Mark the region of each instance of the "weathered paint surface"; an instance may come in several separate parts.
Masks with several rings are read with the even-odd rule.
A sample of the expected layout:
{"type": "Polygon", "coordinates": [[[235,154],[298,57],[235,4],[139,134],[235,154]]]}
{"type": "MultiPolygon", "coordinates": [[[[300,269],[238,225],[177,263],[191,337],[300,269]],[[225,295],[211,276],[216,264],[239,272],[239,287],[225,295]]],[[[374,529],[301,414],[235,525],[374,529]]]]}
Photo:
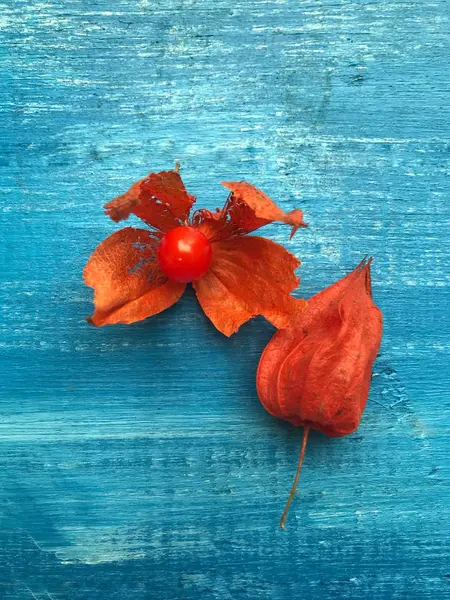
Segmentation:
{"type": "Polygon", "coordinates": [[[1,243],[0,594],[1,600],[292,599],[302,598],[439,599],[450,595],[449,537],[450,507],[449,465],[450,375],[449,365],[450,67],[450,5],[449,1],[215,0],[46,0],[4,0],[1,4],[1,243]],[[301,484],[285,533],[277,524],[295,469],[302,432],[267,416],[256,398],[253,375],[261,352],[273,329],[258,318],[229,341],[216,333],[201,313],[191,292],[168,312],[131,327],[90,328],[83,319],[91,310],[91,292],[82,285],[81,270],[90,252],[115,226],[102,215],[101,205],[148,171],[169,168],[180,158],[186,183],[204,207],[220,206],[226,195],[217,182],[244,178],[263,188],[286,209],[301,206],[311,227],[288,243],[286,228],[272,226],[265,231],[301,257],[303,294],[308,296],[354,267],[367,252],[374,256],[374,297],[385,313],[385,335],[366,415],[357,434],[338,441],[311,435],[301,484]]]}

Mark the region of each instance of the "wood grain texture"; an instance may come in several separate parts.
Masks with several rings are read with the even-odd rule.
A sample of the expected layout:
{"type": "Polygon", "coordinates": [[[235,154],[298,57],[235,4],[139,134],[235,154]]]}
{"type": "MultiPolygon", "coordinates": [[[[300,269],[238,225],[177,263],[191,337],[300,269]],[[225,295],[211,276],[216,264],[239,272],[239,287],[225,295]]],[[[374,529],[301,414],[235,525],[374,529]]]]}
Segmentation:
{"type": "Polygon", "coordinates": [[[217,0],[45,0],[5,0],[0,4],[1,48],[1,243],[0,596],[1,600],[217,600],[325,598],[437,599],[450,597],[449,371],[450,62],[450,5],[449,1],[217,0]],[[367,252],[374,256],[374,295],[385,316],[385,336],[365,417],[356,435],[333,441],[315,433],[310,438],[299,492],[285,533],[278,529],[279,516],[293,478],[302,432],[267,415],[258,402],[253,381],[258,358],[273,329],[257,318],[229,340],[214,331],[201,312],[191,291],[169,311],[131,327],[92,328],[83,320],[91,311],[91,291],[82,285],[81,271],[91,251],[115,226],[102,215],[101,205],[151,170],[168,169],[180,158],[186,186],[208,208],[222,205],[226,195],[218,181],[246,179],[270,194],[286,210],[301,207],[311,227],[288,242],[286,227],[272,225],[265,232],[302,258],[302,293],[307,297],[352,269],[367,252]]]}

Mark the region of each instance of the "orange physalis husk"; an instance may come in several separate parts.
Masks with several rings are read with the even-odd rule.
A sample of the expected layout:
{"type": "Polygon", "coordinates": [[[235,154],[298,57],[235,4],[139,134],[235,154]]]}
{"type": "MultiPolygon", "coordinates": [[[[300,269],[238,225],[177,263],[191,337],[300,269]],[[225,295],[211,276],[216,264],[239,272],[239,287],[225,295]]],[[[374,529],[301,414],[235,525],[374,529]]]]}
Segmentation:
{"type": "Polygon", "coordinates": [[[276,333],[263,352],[257,372],[257,391],[262,404],[271,415],[290,421],[294,426],[304,426],[304,435],[299,463],[293,486],[280,523],[283,528],[288,510],[296,490],[308,435],[310,428],[319,430],[331,437],[342,437],[355,431],[359,425],[368,397],[372,366],[380,346],[382,334],[382,314],[372,301],[370,267],[371,261],[363,261],[356,269],[344,278],[312,297],[292,321],[289,327],[276,333]]]}
{"type": "Polygon", "coordinates": [[[192,283],[203,310],[218,330],[228,336],[236,332],[242,324],[257,315],[262,315],[278,328],[288,326],[292,311],[300,302],[290,295],[300,282],[294,272],[301,262],[280,245],[265,238],[245,235],[273,221],[279,221],[292,225],[292,231],[305,226],[300,209],[286,214],[266,195],[251,184],[243,182],[223,183],[231,192],[224,208],[215,212],[199,210],[189,215],[196,198],[187,192],[179,174],[176,170],[151,174],[133,185],[128,191],[106,204],[105,211],[116,223],[134,214],[144,221],[151,229],[125,228],[114,233],[101,243],[91,256],[84,270],[85,283],[94,288],[95,310],[89,321],[97,326],[120,323],[129,324],[159,313],[175,303],[184,292],[186,284],[168,280],[161,270],[157,258],[157,251],[160,240],[167,231],[187,224],[204,234],[212,246],[212,263],[205,275],[192,283]]]}

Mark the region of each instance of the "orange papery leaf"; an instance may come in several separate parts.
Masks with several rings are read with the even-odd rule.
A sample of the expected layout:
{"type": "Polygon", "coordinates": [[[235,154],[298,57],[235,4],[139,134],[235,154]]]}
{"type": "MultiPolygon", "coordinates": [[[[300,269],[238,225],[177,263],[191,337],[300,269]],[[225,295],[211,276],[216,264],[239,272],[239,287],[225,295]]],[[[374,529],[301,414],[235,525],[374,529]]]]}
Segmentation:
{"type": "Polygon", "coordinates": [[[193,220],[197,227],[211,240],[218,240],[237,235],[244,235],[275,221],[279,221],[291,225],[291,237],[299,227],[306,227],[301,210],[297,209],[286,213],[280,208],[263,192],[251,184],[243,181],[239,182],[222,182],[231,192],[223,209],[213,213],[206,210],[197,211],[194,215],[193,220]]]}
{"type": "Polygon", "coordinates": [[[190,210],[196,198],[188,194],[180,176],[176,171],[164,171],[157,173],[150,173],[148,177],[142,179],[133,185],[128,191],[114,199],[105,205],[105,212],[116,222],[126,219],[133,213],[149,225],[164,232],[172,228],[179,226],[185,222],[189,215],[190,210]]]}
{"type": "Polygon", "coordinates": [[[236,332],[242,324],[257,315],[263,315],[274,325],[279,328],[289,325],[291,313],[303,305],[302,301],[293,298],[290,294],[297,286],[299,281],[295,274],[295,270],[301,262],[279,244],[261,237],[251,236],[248,237],[235,237],[222,241],[213,243],[213,257],[211,267],[204,277],[193,283],[199,301],[206,315],[221,332],[228,336],[236,332]]]}
{"type": "Polygon", "coordinates": [[[97,326],[109,324],[124,323],[128,324],[139,321],[164,310],[176,302],[184,292],[185,284],[169,281],[162,273],[156,260],[156,249],[160,239],[160,235],[150,231],[128,227],[112,234],[97,247],[89,259],[83,273],[86,284],[94,288],[94,297],[95,311],[88,321],[97,326]]]}

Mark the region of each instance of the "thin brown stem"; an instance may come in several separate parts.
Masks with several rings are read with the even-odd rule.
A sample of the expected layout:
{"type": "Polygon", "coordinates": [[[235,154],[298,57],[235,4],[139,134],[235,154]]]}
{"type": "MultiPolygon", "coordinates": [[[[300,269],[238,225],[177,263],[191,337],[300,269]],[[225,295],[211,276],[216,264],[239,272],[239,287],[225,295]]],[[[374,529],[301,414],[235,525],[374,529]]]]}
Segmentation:
{"type": "Polygon", "coordinates": [[[296,473],[292,487],[280,521],[280,527],[285,530],[285,523],[288,515],[289,509],[296,493],[297,488],[304,458],[308,437],[310,427],[305,425],[299,460],[296,473]]]}
{"type": "Polygon", "coordinates": [[[177,173],[181,172],[180,171],[180,167],[181,165],[179,160],[178,159],[175,163],[175,166],[174,171],[177,173]]]}

